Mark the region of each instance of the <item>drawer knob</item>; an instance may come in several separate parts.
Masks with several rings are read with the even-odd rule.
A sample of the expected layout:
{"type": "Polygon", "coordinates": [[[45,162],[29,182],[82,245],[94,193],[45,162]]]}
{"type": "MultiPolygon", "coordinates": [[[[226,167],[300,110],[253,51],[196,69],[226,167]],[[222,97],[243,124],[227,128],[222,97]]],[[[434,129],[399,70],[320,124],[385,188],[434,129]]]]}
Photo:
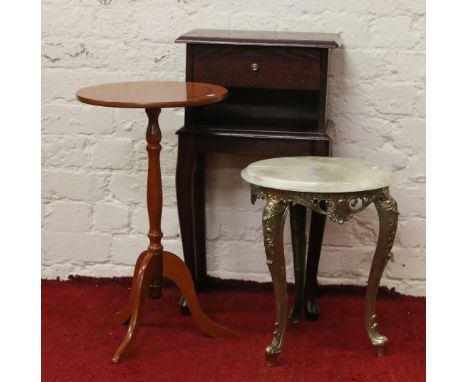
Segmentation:
{"type": "Polygon", "coordinates": [[[251,70],[255,72],[258,71],[259,67],[257,63],[252,63],[251,66],[251,70]]]}

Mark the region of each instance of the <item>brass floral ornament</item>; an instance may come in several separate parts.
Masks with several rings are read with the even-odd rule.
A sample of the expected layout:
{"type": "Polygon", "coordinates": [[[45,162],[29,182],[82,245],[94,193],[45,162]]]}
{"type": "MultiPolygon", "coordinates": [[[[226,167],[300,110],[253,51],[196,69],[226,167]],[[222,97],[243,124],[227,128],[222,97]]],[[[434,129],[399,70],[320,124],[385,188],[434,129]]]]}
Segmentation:
{"type": "Polygon", "coordinates": [[[355,214],[360,212],[366,208],[369,204],[373,203],[378,196],[386,191],[388,192],[388,187],[375,190],[343,193],[319,193],[299,192],[273,189],[251,184],[251,201],[253,205],[257,199],[275,198],[288,202],[303,205],[321,214],[326,215],[333,221],[342,224],[349,219],[355,214]]]}

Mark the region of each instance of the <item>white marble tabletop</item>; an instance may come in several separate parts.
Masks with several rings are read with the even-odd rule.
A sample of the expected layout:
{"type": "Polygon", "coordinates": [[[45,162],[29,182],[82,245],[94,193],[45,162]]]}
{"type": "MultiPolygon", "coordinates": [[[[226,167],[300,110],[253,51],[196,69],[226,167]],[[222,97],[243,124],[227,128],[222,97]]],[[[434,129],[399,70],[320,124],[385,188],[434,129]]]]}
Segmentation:
{"type": "Polygon", "coordinates": [[[299,156],[301,157],[286,157],[263,160],[252,163],[241,172],[242,178],[249,183],[269,188],[301,192],[334,193],[364,191],[382,188],[390,185],[393,181],[393,174],[388,170],[362,160],[334,157],[299,156]]]}

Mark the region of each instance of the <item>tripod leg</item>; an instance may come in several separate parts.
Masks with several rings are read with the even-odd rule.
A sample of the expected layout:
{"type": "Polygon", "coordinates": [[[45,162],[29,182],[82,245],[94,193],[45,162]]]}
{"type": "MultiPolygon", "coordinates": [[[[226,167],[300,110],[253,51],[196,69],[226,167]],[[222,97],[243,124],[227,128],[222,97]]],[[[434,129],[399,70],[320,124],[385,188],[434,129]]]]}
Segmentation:
{"type": "Polygon", "coordinates": [[[207,317],[200,305],[195,290],[191,275],[185,263],[178,257],[174,254],[163,250],[163,275],[173,281],[178,287],[183,295],[184,295],[190,310],[192,316],[201,331],[209,336],[217,338],[230,338],[237,337],[235,333],[229,329],[214,322],[207,317]]]}
{"type": "Polygon", "coordinates": [[[156,258],[152,252],[146,252],[144,257],[138,270],[137,276],[134,280],[134,288],[132,288],[132,293],[133,297],[131,301],[130,321],[128,327],[127,332],[121,344],[117,350],[113,358],[113,363],[118,363],[127,357],[130,353],[134,343],[139,328],[144,302],[148,294],[150,281],[154,279],[156,271],[156,258]]]}

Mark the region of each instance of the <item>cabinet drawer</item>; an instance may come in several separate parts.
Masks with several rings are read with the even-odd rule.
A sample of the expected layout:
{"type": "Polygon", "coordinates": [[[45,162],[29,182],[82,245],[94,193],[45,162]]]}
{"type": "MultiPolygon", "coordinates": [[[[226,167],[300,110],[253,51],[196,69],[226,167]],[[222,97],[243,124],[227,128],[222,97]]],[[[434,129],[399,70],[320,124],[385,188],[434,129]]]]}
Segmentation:
{"type": "Polygon", "coordinates": [[[229,87],[246,87],[274,89],[320,90],[320,49],[308,48],[284,47],[245,46],[221,45],[200,45],[191,45],[192,53],[192,81],[209,82],[229,87]]]}

